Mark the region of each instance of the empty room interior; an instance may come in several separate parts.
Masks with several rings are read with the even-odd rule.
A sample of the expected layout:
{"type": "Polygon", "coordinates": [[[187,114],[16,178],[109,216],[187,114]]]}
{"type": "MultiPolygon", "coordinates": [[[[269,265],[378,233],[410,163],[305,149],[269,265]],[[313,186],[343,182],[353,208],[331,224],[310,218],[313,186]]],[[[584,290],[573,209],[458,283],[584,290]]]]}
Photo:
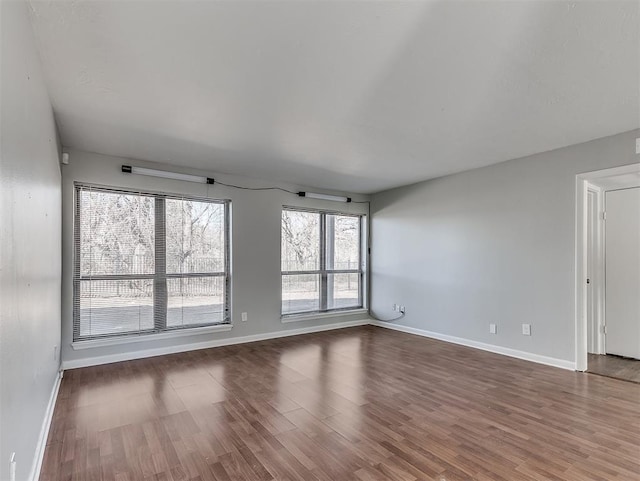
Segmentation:
{"type": "Polygon", "coordinates": [[[488,0],[357,1],[309,0],[0,0],[0,108],[0,481],[272,481],[640,481],[640,1],[488,0]]]}

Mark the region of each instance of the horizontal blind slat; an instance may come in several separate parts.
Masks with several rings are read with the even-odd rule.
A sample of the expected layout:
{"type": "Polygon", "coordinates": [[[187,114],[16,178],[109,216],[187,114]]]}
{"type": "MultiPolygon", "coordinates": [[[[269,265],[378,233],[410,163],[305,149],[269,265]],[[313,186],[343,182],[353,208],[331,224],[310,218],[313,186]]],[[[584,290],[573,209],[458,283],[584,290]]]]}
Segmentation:
{"type": "Polygon", "coordinates": [[[76,183],[74,223],[74,275],[73,283],[74,341],[110,336],[140,334],[229,322],[228,255],[228,218],[229,202],[225,200],[195,199],[179,196],[134,192],[76,183]]]}

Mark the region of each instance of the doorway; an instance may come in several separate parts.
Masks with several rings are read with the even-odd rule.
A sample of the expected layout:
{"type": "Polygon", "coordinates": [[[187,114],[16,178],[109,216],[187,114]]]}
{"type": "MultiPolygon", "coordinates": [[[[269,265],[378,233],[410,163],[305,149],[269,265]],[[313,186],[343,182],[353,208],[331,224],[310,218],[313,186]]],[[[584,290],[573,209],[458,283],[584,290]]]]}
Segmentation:
{"type": "Polygon", "coordinates": [[[577,238],[578,255],[577,272],[576,365],[579,370],[640,383],[640,163],[626,167],[591,173],[578,176],[578,195],[583,194],[582,203],[578,202],[578,221],[581,208],[584,222],[577,238]]]}

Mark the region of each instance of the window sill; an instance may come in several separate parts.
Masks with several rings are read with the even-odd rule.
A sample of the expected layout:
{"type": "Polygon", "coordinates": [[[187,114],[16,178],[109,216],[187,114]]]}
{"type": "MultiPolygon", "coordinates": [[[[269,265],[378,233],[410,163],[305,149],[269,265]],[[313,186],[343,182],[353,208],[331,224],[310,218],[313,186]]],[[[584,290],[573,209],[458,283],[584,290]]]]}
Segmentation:
{"type": "Polygon", "coordinates": [[[100,347],[159,340],[206,334],[218,332],[226,332],[232,329],[232,324],[219,324],[217,325],[193,328],[182,329],[151,334],[127,335],[120,337],[113,337],[72,342],[71,345],[74,350],[81,350],[100,347]]]}
{"type": "Polygon", "coordinates": [[[365,308],[358,308],[354,309],[316,313],[304,313],[285,316],[281,316],[281,323],[288,323],[308,321],[316,319],[331,318],[355,315],[360,314],[368,314],[368,310],[365,308]]]}

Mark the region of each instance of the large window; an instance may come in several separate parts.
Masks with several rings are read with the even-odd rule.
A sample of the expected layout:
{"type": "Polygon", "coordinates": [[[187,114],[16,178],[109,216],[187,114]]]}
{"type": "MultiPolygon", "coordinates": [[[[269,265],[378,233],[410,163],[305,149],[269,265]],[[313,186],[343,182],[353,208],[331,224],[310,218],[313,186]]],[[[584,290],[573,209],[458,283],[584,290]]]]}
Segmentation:
{"type": "Polygon", "coordinates": [[[118,335],[152,333],[176,329],[229,323],[229,268],[228,202],[146,193],[128,192],[76,184],[74,300],[74,341],[118,335]]]}
{"type": "Polygon", "coordinates": [[[285,208],[282,213],[281,240],[282,300],[282,312],[284,316],[294,314],[358,308],[363,307],[363,267],[361,262],[363,217],[358,215],[339,214],[327,212],[307,211],[285,208]]]}

